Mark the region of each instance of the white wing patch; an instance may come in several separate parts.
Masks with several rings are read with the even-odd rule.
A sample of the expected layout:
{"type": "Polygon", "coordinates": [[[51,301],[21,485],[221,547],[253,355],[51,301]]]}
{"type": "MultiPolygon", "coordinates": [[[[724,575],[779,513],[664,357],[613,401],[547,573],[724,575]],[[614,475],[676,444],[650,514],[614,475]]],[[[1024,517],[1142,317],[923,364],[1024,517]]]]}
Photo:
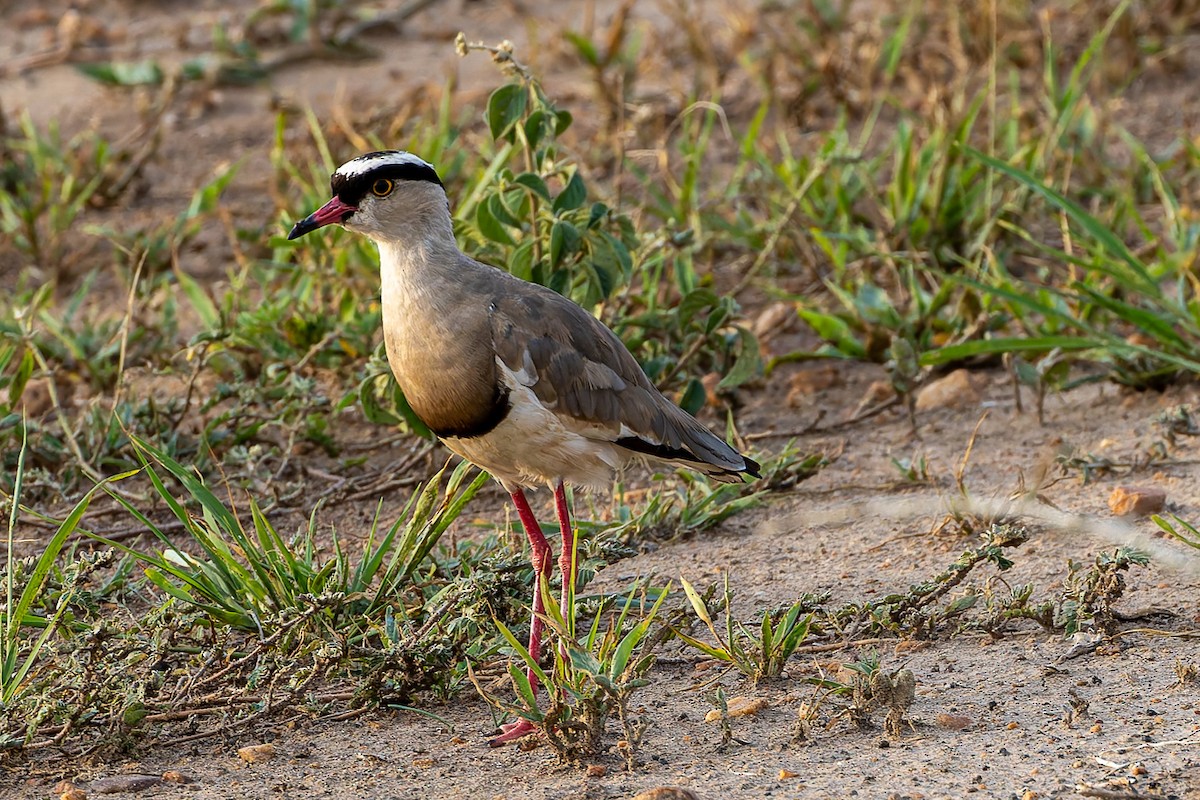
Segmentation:
{"type": "Polygon", "coordinates": [[[613,430],[562,417],[544,405],[522,379],[525,369],[515,373],[497,358],[498,369],[501,379],[510,391],[511,410],[506,418],[488,434],[467,438],[447,438],[442,441],[452,451],[487,470],[509,490],[519,487],[553,486],[560,480],[580,486],[603,487],[611,481],[614,472],[630,460],[630,454],[612,444],[613,430]]]}

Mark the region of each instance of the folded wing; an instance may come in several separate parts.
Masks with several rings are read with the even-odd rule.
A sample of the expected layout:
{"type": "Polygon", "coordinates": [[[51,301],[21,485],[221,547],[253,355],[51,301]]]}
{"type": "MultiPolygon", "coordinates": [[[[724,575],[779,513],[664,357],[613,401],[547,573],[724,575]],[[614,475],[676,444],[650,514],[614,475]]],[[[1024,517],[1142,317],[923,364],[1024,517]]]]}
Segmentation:
{"type": "Polygon", "coordinates": [[[541,403],[590,437],[610,442],[634,454],[680,464],[722,480],[737,480],[742,472],[758,477],[758,464],[734,450],[658,392],[617,336],[579,306],[549,290],[524,284],[524,291],[496,296],[490,306],[494,347],[498,358],[520,383],[530,388],[541,403]]]}

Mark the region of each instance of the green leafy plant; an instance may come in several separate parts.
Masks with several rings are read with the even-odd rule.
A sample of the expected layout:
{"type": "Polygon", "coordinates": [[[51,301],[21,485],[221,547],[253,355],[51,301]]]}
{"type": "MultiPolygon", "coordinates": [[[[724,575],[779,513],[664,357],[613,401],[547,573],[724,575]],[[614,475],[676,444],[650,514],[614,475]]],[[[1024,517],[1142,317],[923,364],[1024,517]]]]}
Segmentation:
{"type": "Polygon", "coordinates": [[[460,33],[457,46],[462,56],[473,50],[489,51],[512,80],[490,94],[484,120],[498,149],[482,175],[456,207],[455,217],[461,236],[469,240],[481,260],[505,266],[514,275],[550,287],[591,309],[629,282],[633,269],[632,251],[639,243],[631,219],[600,202],[588,203],[589,190],[579,166],[564,156],[556,141],[572,123],[572,114],[555,106],[528,69],[514,58],[510,45],[468,44],[460,33]],[[508,168],[515,163],[519,171],[508,168]]]}
{"type": "Polygon", "coordinates": [[[509,675],[516,692],[516,704],[504,702],[476,685],[484,699],[496,707],[533,723],[564,762],[582,764],[603,750],[606,720],[615,715],[622,726],[624,747],[622,753],[632,770],[645,726],[629,705],[635,692],[649,683],[646,675],[654,662],[654,647],[662,638],[652,632],[661,606],[669,594],[670,586],[652,592],[633,590],[622,600],[603,602],[595,612],[585,635],[577,635],[575,593],[569,592],[566,607],[559,605],[545,584],[541,584],[550,647],[554,654],[549,671],[536,662],[515,635],[499,619],[495,622],[516,658],[509,665],[509,675]],[[529,668],[548,694],[544,710],[540,707],[525,669],[529,668]],[[637,608],[645,611],[638,619],[632,616],[637,608]]]}
{"type": "MultiPolygon", "coordinates": [[[[76,569],[71,580],[57,592],[57,598],[50,598],[45,590],[51,573],[66,547],[68,540],[77,530],[95,495],[107,486],[107,482],[96,486],[80,500],[57,527],[37,558],[22,561],[17,559],[14,548],[27,450],[27,439],[22,442],[9,509],[6,546],[7,553],[3,577],[4,606],[0,611],[0,703],[10,707],[28,687],[32,671],[62,624],[76,590],[87,571],[76,569]]],[[[127,477],[128,473],[112,477],[113,482],[127,477]]]]}
{"type": "Polygon", "coordinates": [[[1099,554],[1089,568],[1072,562],[1064,586],[1061,603],[1056,621],[1068,635],[1082,631],[1095,632],[1110,636],[1115,630],[1118,621],[1113,607],[1123,595],[1125,588],[1124,573],[1134,566],[1146,566],[1149,562],[1149,555],[1134,548],[1122,547],[1112,552],[1099,554]]]}
{"type": "MultiPolygon", "coordinates": [[[[498,150],[455,210],[456,225],[468,250],[485,262],[502,265],[516,276],[550,287],[590,309],[607,302],[606,315],[660,388],[686,384],[682,405],[694,412],[703,401],[703,389],[696,374],[717,369],[723,373],[720,389],[732,389],[755,376],[760,368],[759,348],[753,333],[735,322],[736,302],[702,285],[693,267],[688,234],[645,240],[629,216],[600,201],[587,202],[592,192],[579,165],[567,157],[557,141],[573,122],[570,113],[555,106],[528,69],[514,58],[510,44],[494,46],[468,42],[460,35],[457,46],[461,55],[474,50],[488,51],[512,80],[491,94],[484,117],[498,150]],[[664,279],[672,275],[677,299],[663,293],[664,279]]],[[[696,181],[696,166],[688,168],[689,182],[696,181]]]]}
{"type": "Polygon", "coordinates": [[[725,575],[722,606],[726,609],[726,625],[723,637],[717,630],[708,611],[707,603],[690,582],[681,577],[681,584],[696,615],[706,626],[716,644],[708,643],[677,629],[673,631],[682,641],[710,657],[726,663],[754,681],[777,677],[785,669],[787,661],[808,636],[813,615],[805,612],[805,603],[799,601],[786,609],[773,612],[764,612],[760,623],[753,631],[736,621],[728,611],[733,596],[727,572],[725,575]]]}
{"type": "Polygon", "coordinates": [[[893,737],[902,735],[907,713],[915,699],[916,681],[913,671],[906,669],[885,671],[878,653],[872,650],[859,659],[845,664],[833,678],[815,679],[811,682],[825,690],[825,697],[846,698],[846,704],[835,714],[835,718],[846,717],[859,729],[871,728],[871,717],[877,710],[887,709],[884,726],[886,734],[893,737]]]}
{"type": "Polygon", "coordinates": [[[113,497],[166,547],[160,554],[147,554],[92,533],[96,539],[124,551],[146,564],[146,577],[170,596],[197,608],[216,621],[247,631],[271,632],[314,598],[328,609],[312,619],[327,632],[351,630],[409,581],[450,523],[489,477],[484,472],[467,481],[471,467],[463,461],[448,477],[444,490],[442,484],[445,468],[411,496],[396,523],[381,536],[374,525],[359,559],[350,558],[335,539],[333,558],[321,558],[315,543],[315,508],[303,539],[290,544],[277,532],[254,499],[249,500],[253,529],[247,531],[238,516],[191,471],[144,441],[134,441],[145,462],[144,471],[160,498],[168,505],[202,555],[190,555],[131,502],[118,494],[113,497]],[[156,469],[156,465],[182,486],[188,498],[201,507],[201,516],[195,516],[176,498],[156,469]]]}
{"type": "Polygon", "coordinates": [[[120,189],[115,180],[114,152],[110,143],[98,134],[80,134],[65,142],[56,126],[42,133],[27,112],[20,117],[16,132],[0,126],[0,232],[9,237],[30,267],[40,271],[43,278],[56,276],[68,260],[66,236],[90,204],[104,204],[116,198],[120,189]]]}

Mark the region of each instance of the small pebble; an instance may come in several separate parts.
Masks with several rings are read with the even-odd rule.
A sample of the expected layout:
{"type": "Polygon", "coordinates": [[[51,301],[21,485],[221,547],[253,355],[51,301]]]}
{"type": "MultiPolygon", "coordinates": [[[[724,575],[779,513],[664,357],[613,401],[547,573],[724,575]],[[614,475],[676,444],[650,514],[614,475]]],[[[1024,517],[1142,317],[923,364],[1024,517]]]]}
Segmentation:
{"type": "Polygon", "coordinates": [[[1166,491],[1155,487],[1118,486],[1113,491],[1108,500],[1109,507],[1113,514],[1119,516],[1152,514],[1162,510],[1166,500],[1166,491]]]}
{"type": "Polygon", "coordinates": [[[264,743],[260,744],[247,746],[238,749],[237,754],[245,763],[258,763],[267,761],[273,758],[276,754],[276,749],[274,745],[270,743],[264,743]]]}
{"type": "Polygon", "coordinates": [[[698,796],[689,790],[676,787],[658,787],[641,792],[632,798],[632,800],[699,800],[698,796]]]}
{"type": "Polygon", "coordinates": [[[963,715],[956,715],[942,712],[936,715],[937,724],[944,728],[951,730],[963,730],[971,724],[971,718],[963,715]]]}
{"type": "Polygon", "coordinates": [[[110,794],[142,791],[162,783],[160,776],[155,775],[129,774],[127,775],[118,775],[102,778],[91,782],[89,789],[93,794],[110,794]]]}

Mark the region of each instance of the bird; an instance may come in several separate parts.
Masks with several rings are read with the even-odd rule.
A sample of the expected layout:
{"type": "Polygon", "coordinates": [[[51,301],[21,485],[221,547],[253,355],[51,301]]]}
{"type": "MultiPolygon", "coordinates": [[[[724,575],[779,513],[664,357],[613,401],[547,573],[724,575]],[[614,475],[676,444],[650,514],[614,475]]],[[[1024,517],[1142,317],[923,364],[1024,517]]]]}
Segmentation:
{"type": "MultiPolygon", "coordinates": [[[[585,309],[559,293],[468,257],[460,250],[454,234],[448,194],[434,166],[408,151],[388,150],[363,154],[340,165],[330,177],[331,200],[292,227],[289,241],[334,223],[374,241],[379,251],[383,338],[389,366],[411,409],[450,451],[490,473],[508,492],[529,541],[535,576],[528,651],[538,661],[545,618],[541,587],[549,582],[553,568],[551,549],[524,492],[546,486],[553,491],[562,544],[560,563],[564,603],[574,583],[574,538],[566,487],[604,488],[620,468],[633,461],[682,466],[727,483],[761,477],[759,463],[736,450],[659,392],[617,335],[585,309]]],[[[490,745],[499,746],[535,732],[533,724],[523,719],[502,726],[490,745]]],[[[536,697],[538,683],[531,667],[526,674],[536,697]]]]}

